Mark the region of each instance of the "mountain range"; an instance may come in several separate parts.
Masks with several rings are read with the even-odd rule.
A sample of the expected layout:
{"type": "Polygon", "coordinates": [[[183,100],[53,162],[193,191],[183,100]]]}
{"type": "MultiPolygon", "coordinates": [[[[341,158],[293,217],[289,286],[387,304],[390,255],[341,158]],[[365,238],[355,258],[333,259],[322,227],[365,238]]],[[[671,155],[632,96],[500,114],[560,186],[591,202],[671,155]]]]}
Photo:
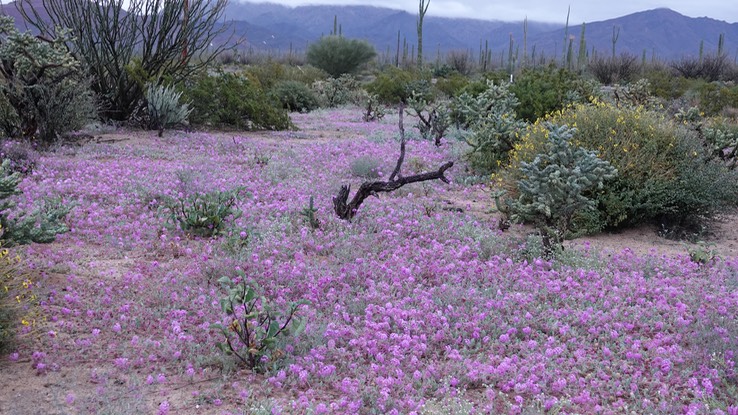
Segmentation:
{"type": "MultiPolygon", "coordinates": [[[[298,53],[305,50],[308,45],[333,31],[335,18],[342,36],[367,40],[376,47],[378,53],[394,57],[399,45],[407,44],[410,49],[417,43],[416,24],[417,15],[400,10],[367,6],[315,5],[292,7],[269,3],[250,3],[231,0],[224,13],[224,24],[229,24],[235,37],[242,40],[240,47],[254,51],[280,54],[292,50],[298,53]]],[[[698,18],[687,17],[665,7],[597,22],[586,22],[584,35],[587,53],[608,56],[612,54],[614,38],[616,52],[667,60],[698,56],[701,46],[705,53],[716,53],[720,36],[724,35],[724,50],[732,60],[738,59],[738,23],[730,23],[706,17],[698,18]]],[[[571,41],[575,57],[580,46],[581,24],[564,25],[551,23],[449,18],[426,16],[424,24],[424,51],[427,59],[452,51],[469,51],[476,57],[485,46],[492,52],[493,60],[506,60],[511,43],[520,56],[526,51],[529,57],[534,50],[540,56],[560,59],[571,41]]],[[[10,3],[0,7],[0,13],[16,17],[16,24],[23,27],[14,4],[10,3]]]]}

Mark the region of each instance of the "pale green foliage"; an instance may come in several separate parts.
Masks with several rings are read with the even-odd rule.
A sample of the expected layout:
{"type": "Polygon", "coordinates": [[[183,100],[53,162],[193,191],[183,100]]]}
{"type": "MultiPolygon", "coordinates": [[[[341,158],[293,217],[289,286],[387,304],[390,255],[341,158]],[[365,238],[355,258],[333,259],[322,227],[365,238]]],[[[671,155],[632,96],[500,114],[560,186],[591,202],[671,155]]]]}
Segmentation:
{"type": "Polygon", "coordinates": [[[218,280],[228,294],[220,300],[221,310],[233,321],[227,328],[221,324],[214,324],[210,327],[221,331],[225,338],[225,343],[218,343],[218,347],[226,354],[235,356],[250,368],[261,370],[265,361],[275,361],[284,355],[278,344],[280,338],[290,335],[297,336],[305,329],[305,321],[297,318],[295,314],[300,306],[309,303],[304,300],[291,303],[286,306],[286,311],[282,312],[263,296],[259,296],[255,287],[246,282],[245,276],[241,272],[240,282],[236,283],[229,277],[223,277],[218,280]]]}
{"type": "Polygon", "coordinates": [[[470,156],[474,165],[479,168],[493,170],[500,166],[507,158],[509,152],[517,141],[521,130],[527,126],[525,122],[516,118],[515,108],[519,105],[519,101],[509,89],[507,84],[495,85],[493,81],[488,81],[486,90],[476,96],[466,93],[459,96],[454,103],[454,115],[458,124],[465,130],[462,137],[471,148],[470,156]]]}
{"type": "Polygon", "coordinates": [[[0,166],[0,224],[3,233],[0,237],[8,246],[27,244],[32,242],[41,243],[53,242],[57,234],[65,233],[70,229],[62,222],[72,208],[63,205],[59,200],[48,200],[38,206],[30,213],[16,210],[17,205],[12,197],[23,193],[17,188],[23,177],[17,172],[10,173],[10,164],[9,160],[4,160],[0,166]]]}
{"type": "Polygon", "coordinates": [[[174,87],[161,85],[149,84],[147,87],[145,96],[147,101],[148,116],[151,127],[157,129],[159,137],[161,137],[165,128],[175,125],[186,123],[188,117],[192,110],[187,103],[180,103],[182,93],[177,91],[174,87]]]}
{"type": "Polygon", "coordinates": [[[306,57],[308,63],[325,71],[333,77],[338,77],[344,74],[355,73],[363,66],[372,60],[376,55],[374,47],[366,41],[354,39],[350,39],[340,36],[333,35],[324,37],[309,46],[306,57]]]}
{"type": "Polygon", "coordinates": [[[545,251],[551,254],[553,245],[560,245],[569,229],[574,215],[581,210],[591,210],[595,208],[593,200],[587,197],[587,193],[603,186],[603,182],[616,176],[618,171],[607,162],[597,157],[596,153],[571,144],[570,140],[574,130],[566,126],[556,126],[550,125],[548,141],[543,152],[537,155],[531,163],[521,162],[522,179],[517,182],[518,198],[514,200],[505,200],[506,207],[498,206],[509,214],[512,220],[520,222],[533,222],[541,232],[545,251]]]}
{"type": "Polygon", "coordinates": [[[734,169],[738,163],[738,125],[727,122],[716,121],[704,126],[701,131],[714,156],[724,161],[729,168],[734,169]]]}
{"type": "Polygon", "coordinates": [[[7,105],[3,104],[4,122],[3,128],[7,134],[39,139],[48,145],[64,133],[80,128],[95,116],[96,108],[86,80],[82,78],[79,64],[67,49],[66,44],[71,38],[66,30],[57,30],[55,37],[50,40],[42,40],[29,32],[21,33],[16,29],[12,18],[0,15],[0,90],[7,105]]]}
{"type": "Polygon", "coordinates": [[[336,107],[340,105],[344,105],[350,103],[356,103],[362,90],[358,81],[351,74],[344,74],[336,78],[331,78],[315,81],[312,85],[312,90],[316,93],[320,107],[336,107]]]}

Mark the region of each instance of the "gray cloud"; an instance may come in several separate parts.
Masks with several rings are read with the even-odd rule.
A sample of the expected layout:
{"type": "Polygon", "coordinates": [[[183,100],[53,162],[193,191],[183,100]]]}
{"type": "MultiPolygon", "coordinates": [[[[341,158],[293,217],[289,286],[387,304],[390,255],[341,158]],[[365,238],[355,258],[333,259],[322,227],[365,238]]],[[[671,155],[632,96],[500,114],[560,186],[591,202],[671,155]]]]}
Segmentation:
{"type": "MultiPolygon", "coordinates": [[[[738,22],[738,3],[734,0],[710,0],[696,1],[692,0],[646,1],[622,0],[608,1],[570,0],[571,10],[570,23],[575,24],[605,20],[645,10],[664,7],[672,9],[682,14],[692,17],[709,17],[730,22],[738,22]]],[[[567,2],[554,2],[547,0],[430,0],[428,15],[477,18],[491,20],[520,21],[526,17],[530,20],[554,22],[565,22],[567,13],[567,2]]],[[[401,9],[417,14],[418,2],[413,0],[286,0],[270,0],[270,2],[291,6],[310,4],[355,5],[368,5],[401,9]]]]}

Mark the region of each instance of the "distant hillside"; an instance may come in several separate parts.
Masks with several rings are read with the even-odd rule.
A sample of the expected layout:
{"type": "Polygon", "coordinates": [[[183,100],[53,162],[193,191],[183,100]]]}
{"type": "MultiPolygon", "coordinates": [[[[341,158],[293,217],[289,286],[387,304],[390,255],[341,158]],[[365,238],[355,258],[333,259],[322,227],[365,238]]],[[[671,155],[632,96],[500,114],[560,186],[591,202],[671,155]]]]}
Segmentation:
{"type": "MultiPolygon", "coordinates": [[[[738,23],[729,23],[709,18],[689,18],[669,9],[662,8],[637,13],[600,22],[585,23],[585,38],[589,53],[594,48],[598,53],[608,57],[612,52],[613,27],[619,34],[615,45],[617,53],[629,53],[640,57],[644,51],[648,59],[655,55],[659,59],[672,60],[699,54],[700,43],[704,41],[704,53],[713,53],[717,51],[720,34],[725,35],[725,52],[735,59],[738,47],[738,23]]],[[[555,31],[533,36],[532,40],[540,49],[555,51],[562,56],[565,32],[563,28],[555,31]]],[[[569,35],[574,36],[573,48],[577,53],[581,31],[581,24],[569,28],[569,35]]]]}
{"type": "MultiPolygon", "coordinates": [[[[295,51],[304,51],[309,44],[332,31],[335,16],[343,36],[364,39],[375,45],[379,53],[396,54],[399,31],[401,45],[406,41],[410,48],[417,43],[416,15],[404,11],[386,8],[363,6],[333,6],[323,5],[291,7],[267,3],[248,3],[232,0],[225,11],[226,24],[230,24],[236,38],[244,39],[242,46],[257,51],[286,52],[291,48],[295,51]]],[[[697,55],[702,41],[706,53],[715,53],[720,33],[725,35],[725,51],[734,60],[738,54],[738,23],[729,23],[709,18],[690,18],[668,9],[661,8],[598,22],[586,22],[585,40],[588,52],[608,56],[612,53],[613,27],[619,33],[616,45],[616,53],[628,53],[670,60],[697,55]]],[[[498,20],[455,19],[429,16],[425,19],[424,32],[425,55],[430,59],[439,51],[445,53],[451,50],[469,50],[476,56],[486,42],[492,51],[494,60],[506,59],[511,36],[518,54],[523,54],[524,22],[509,22],[498,20]]],[[[535,48],[537,54],[560,58],[565,49],[565,31],[563,25],[537,22],[527,22],[527,45],[528,55],[535,48]]],[[[576,55],[579,49],[581,30],[580,21],[567,29],[576,55]]],[[[20,19],[14,3],[2,5],[1,12],[20,19]]]]}

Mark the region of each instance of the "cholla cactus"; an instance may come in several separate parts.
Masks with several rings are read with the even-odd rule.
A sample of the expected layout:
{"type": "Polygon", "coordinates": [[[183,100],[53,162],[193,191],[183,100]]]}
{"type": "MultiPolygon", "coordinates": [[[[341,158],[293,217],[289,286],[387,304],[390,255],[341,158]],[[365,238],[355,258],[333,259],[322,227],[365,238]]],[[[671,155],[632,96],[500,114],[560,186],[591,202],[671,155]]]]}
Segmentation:
{"type": "Polygon", "coordinates": [[[494,169],[506,160],[508,154],[518,139],[518,133],[526,126],[525,122],[517,119],[515,109],[519,104],[518,100],[505,84],[495,85],[492,81],[488,81],[486,90],[476,97],[465,93],[458,97],[455,103],[455,116],[457,124],[466,130],[462,137],[471,148],[470,156],[485,168],[494,169]]]}
{"type": "Polygon", "coordinates": [[[618,171],[606,161],[600,159],[594,152],[571,145],[570,140],[575,130],[565,126],[550,126],[549,127],[549,138],[544,152],[537,155],[532,163],[522,163],[521,170],[524,178],[517,182],[519,198],[513,201],[506,200],[513,221],[533,222],[542,234],[545,253],[552,254],[554,245],[560,246],[575,214],[581,210],[594,209],[594,202],[586,196],[587,192],[602,187],[604,181],[615,177],[618,171]]]}
{"type": "Polygon", "coordinates": [[[148,84],[145,95],[148,105],[148,113],[150,124],[152,128],[158,129],[158,136],[162,137],[165,128],[173,125],[184,124],[192,111],[187,104],[180,104],[181,92],[177,92],[172,86],[166,87],[162,85],[148,84]]]}

